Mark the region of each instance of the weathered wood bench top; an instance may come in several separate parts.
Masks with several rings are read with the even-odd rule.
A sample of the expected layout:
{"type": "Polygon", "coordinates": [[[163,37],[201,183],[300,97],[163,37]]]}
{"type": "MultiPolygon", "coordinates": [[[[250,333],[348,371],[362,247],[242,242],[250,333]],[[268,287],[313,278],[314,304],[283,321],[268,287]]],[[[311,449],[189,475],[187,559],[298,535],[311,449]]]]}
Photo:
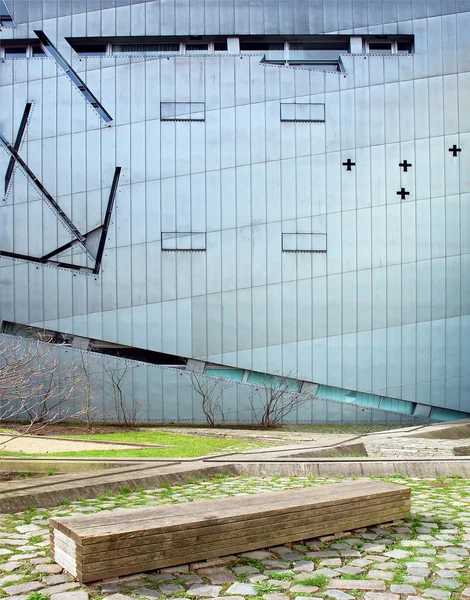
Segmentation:
{"type": "Polygon", "coordinates": [[[129,574],[286,543],[404,518],[410,513],[410,489],[405,487],[377,481],[356,481],[345,483],[290,489],[277,492],[147,508],[120,509],[93,515],[50,519],[52,558],[83,583],[119,575],[129,574]]]}

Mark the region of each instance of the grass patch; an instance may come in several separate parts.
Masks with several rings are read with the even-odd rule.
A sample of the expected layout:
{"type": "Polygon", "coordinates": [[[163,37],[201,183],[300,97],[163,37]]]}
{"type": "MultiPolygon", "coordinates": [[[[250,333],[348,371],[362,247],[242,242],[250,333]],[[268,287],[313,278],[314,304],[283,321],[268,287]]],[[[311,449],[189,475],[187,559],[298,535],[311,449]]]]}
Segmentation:
{"type": "Polygon", "coordinates": [[[318,574],[298,581],[297,584],[307,586],[318,587],[322,589],[326,589],[326,586],[329,580],[329,578],[322,574],[318,574]]]}
{"type": "Polygon", "coordinates": [[[282,592],[284,588],[281,587],[265,581],[259,581],[254,584],[254,587],[258,595],[259,594],[273,593],[282,592]]]}
{"type": "MultiPolygon", "coordinates": [[[[222,439],[171,433],[157,430],[149,431],[126,431],[108,434],[76,434],[68,436],[60,436],[64,439],[75,439],[93,441],[105,441],[117,443],[121,442],[141,444],[164,445],[168,447],[133,448],[118,450],[107,449],[48,453],[47,456],[76,457],[132,458],[187,458],[226,452],[240,451],[270,446],[268,443],[262,443],[246,442],[242,440],[226,438],[222,439]]],[[[1,452],[1,456],[25,456],[27,453],[9,452],[1,452]]],[[[36,454],[28,454],[28,456],[41,456],[36,454]]]]}

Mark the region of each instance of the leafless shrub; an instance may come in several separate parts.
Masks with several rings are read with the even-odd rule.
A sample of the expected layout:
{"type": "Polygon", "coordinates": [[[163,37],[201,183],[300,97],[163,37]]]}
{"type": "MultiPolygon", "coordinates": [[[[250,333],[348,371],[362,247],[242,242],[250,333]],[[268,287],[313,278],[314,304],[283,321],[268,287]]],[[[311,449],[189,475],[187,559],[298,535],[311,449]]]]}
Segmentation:
{"type": "Polygon", "coordinates": [[[225,390],[233,385],[231,381],[217,377],[210,377],[200,373],[190,372],[189,374],[192,387],[196,394],[200,396],[202,404],[202,409],[207,422],[210,427],[216,427],[217,421],[224,422],[225,420],[222,403],[222,397],[225,390]]]}
{"type": "Polygon", "coordinates": [[[74,411],[74,399],[82,394],[84,387],[84,379],[80,364],[73,360],[61,360],[59,351],[61,344],[50,344],[47,340],[35,339],[4,338],[0,343],[0,421],[27,420],[23,431],[18,435],[23,435],[46,425],[67,419],[76,418],[78,413],[74,411]]]}
{"type": "Polygon", "coordinates": [[[125,393],[125,379],[135,367],[127,361],[119,362],[110,360],[106,361],[101,361],[102,368],[107,376],[104,381],[104,394],[111,397],[114,403],[115,415],[116,419],[119,424],[129,428],[134,428],[136,425],[142,410],[142,404],[135,401],[134,397],[131,398],[130,402],[126,402],[125,393]]]}
{"type": "Polygon", "coordinates": [[[248,399],[251,407],[253,416],[259,425],[264,428],[271,428],[282,421],[288,414],[312,400],[312,396],[308,394],[302,393],[297,389],[295,380],[292,377],[272,375],[266,375],[264,379],[252,389],[248,395],[248,399]]]}

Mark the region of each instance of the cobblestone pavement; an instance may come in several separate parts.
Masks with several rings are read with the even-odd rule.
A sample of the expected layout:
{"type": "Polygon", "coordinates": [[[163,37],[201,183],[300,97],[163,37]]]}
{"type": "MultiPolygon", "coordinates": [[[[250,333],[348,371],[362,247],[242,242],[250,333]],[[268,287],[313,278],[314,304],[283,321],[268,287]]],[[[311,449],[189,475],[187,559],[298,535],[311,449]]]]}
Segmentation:
{"type": "Polygon", "coordinates": [[[53,510],[33,509],[20,514],[0,516],[0,597],[15,600],[85,600],[104,597],[108,600],[228,598],[239,600],[470,600],[470,480],[457,477],[420,480],[394,476],[383,479],[412,487],[412,516],[410,520],[350,531],[337,536],[308,539],[298,543],[268,548],[233,556],[120,578],[85,586],[77,583],[49,559],[48,517],[90,513],[121,507],[134,507],[193,501],[233,495],[260,493],[283,489],[333,483],[339,479],[317,479],[305,477],[280,478],[238,477],[223,476],[207,481],[194,481],[184,485],[168,486],[155,490],[134,490],[124,487],[119,495],[67,503],[53,510]]]}

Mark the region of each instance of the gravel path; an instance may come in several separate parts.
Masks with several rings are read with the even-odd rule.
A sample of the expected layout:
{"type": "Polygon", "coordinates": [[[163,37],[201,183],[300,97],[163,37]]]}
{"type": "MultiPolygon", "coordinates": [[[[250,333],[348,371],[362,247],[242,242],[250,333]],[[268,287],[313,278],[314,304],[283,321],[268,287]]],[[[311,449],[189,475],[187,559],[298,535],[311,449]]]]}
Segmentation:
{"type": "Polygon", "coordinates": [[[30,454],[42,454],[73,451],[98,450],[129,449],[129,446],[117,443],[115,444],[87,441],[77,441],[66,439],[61,440],[57,439],[46,438],[38,436],[27,436],[11,439],[11,435],[5,434],[0,434],[0,450],[12,452],[22,452],[30,454]]]}

